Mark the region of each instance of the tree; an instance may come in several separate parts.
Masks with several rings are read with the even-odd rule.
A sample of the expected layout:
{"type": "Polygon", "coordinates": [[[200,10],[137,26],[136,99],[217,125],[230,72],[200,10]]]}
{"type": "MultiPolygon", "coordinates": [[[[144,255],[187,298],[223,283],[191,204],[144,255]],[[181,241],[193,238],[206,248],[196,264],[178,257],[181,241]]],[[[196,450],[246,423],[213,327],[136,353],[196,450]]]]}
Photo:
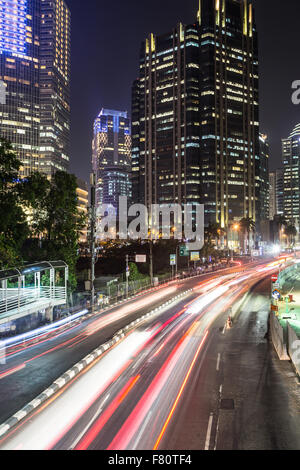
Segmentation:
{"type": "Polygon", "coordinates": [[[285,234],[287,237],[289,246],[294,245],[295,241],[295,237],[297,236],[297,231],[295,226],[291,224],[285,228],[285,234]]]}
{"type": "Polygon", "coordinates": [[[277,216],[276,218],[278,225],[279,241],[281,246],[282,241],[282,237],[283,227],[285,227],[287,226],[287,222],[284,216],[285,215],[279,215],[281,216],[277,216]]]}
{"type": "Polygon", "coordinates": [[[129,281],[134,281],[139,280],[145,276],[143,276],[141,275],[136,264],[132,262],[130,263],[129,264],[130,272],[129,281]]]}
{"type": "Polygon", "coordinates": [[[44,259],[53,260],[61,259],[67,263],[69,267],[69,286],[71,290],[75,289],[77,284],[76,277],[76,265],[78,258],[79,241],[80,233],[86,222],[86,218],[83,214],[79,212],[77,205],[77,195],[76,191],[77,185],[76,177],[67,173],[62,171],[57,171],[49,182],[46,176],[36,172],[21,182],[18,189],[22,202],[28,206],[30,217],[31,237],[24,245],[24,255],[26,255],[27,260],[36,261],[44,259]]]}
{"type": "Polygon", "coordinates": [[[44,174],[36,172],[19,182],[17,189],[20,199],[24,205],[24,206],[28,208],[28,216],[31,232],[31,237],[41,237],[45,231],[45,226],[48,214],[47,210],[49,194],[51,186],[50,182],[44,174]]]}
{"type": "Polygon", "coordinates": [[[206,238],[209,244],[212,240],[216,240],[218,241],[223,237],[226,235],[226,231],[222,228],[220,224],[216,223],[211,223],[205,231],[206,235],[206,238]]]}
{"type": "Polygon", "coordinates": [[[21,249],[24,242],[29,234],[29,229],[25,214],[20,204],[20,199],[17,189],[18,173],[21,166],[21,162],[17,158],[10,143],[6,139],[0,138],[0,268],[2,269],[14,266],[22,263],[21,249]]]}
{"type": "Polygon", "coordinates": [[[239,224],[244,234],[245,238],[245,251],[247,251],[246,248],[246,241],[248,238],[248,248],[250,251],[251,241],[251,233],[254,233],[255,231],[256,225],[252,218],[247,217],[242,219],[241,220],[239,224]]]}
{"type": "Polygon", "coordinates": [[[46,217],[44,219],[42,226],[45,232],[49,255],[51,254],[53,259],[61,259],[67,263],[69,267],[69,286],[73,291],[77,285],[76,278],[76,265],[78,258],[79,239],[80,233],[85,224],[86,220],[85,216],[79,212],[77,205],[77,196],[76,192],[77,184],[76,177],[62,171],[57,171],[53,177],[50,186],[45,202],[46,217]]]}

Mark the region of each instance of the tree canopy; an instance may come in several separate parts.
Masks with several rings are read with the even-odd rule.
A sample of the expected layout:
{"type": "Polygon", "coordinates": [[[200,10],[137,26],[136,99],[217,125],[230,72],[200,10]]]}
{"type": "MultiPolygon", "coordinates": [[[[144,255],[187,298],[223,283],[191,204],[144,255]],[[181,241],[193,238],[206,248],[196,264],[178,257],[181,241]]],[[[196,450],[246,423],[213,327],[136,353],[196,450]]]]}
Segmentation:
{"type": "Polygon", "coordinates": [[[61,259],[69,265],[69,284],[72,290],[76,287],[76,280],[75,269],[78,256],[78,247],[79,235],[86,222],[85,216],[78,211],[76,190],[77,186],[76,176],[61,171],[56,172],[50,182],[44,174],[37,172],[19,180],[18,175],[21,165],[14,152],[11,145],[5,139],[0,139],[0,268],[13,267],[19,265],[25,261],[30,262],[40,261],[46,259],[50,260],[61,259]]]}

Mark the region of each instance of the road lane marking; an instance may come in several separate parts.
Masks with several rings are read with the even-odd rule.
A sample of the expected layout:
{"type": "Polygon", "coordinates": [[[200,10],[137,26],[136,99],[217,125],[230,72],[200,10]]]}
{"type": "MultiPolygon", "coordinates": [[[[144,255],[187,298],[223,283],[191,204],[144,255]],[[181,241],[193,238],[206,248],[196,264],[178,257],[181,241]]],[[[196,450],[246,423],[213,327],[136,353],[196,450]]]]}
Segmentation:
{"type": "Polygon", "coordinates": [[[213,417],[213,413],[211,413],[210,416],[208,424],[207,434],[206,435],[205,450],[209,450],[210,444],[211,433],[212,429],[213,417]]]}
{"type": "Polygon", "coordinates": [[[104,400],[103,400],[93,417],[86,426],[69,448],[69,450],[73,450],[73,449],[78,443],[86,433],[87,431],[102,411],[103,407],[105,403],[108,399],[110,395],[109,393],[104,400]]]}
{"type": "Polygon", "coordinates": [[[214,450],[216,451],[217,449],[217,442],[218,438],[219,426],[220,418],[219,416],[217,423],[216,435],[215,444],[214,450]]]}
{"type": "Polygon", "coordinates": [[[133,450],[136,450],[136,447],[146,427],[150,419],[152,412],[151,410],[148,414],[148,415],[140,431],[133,447],[133,450]]]}
{"type": "Polygon", "coordinates": [[[216,370],[219,371],[220,370],[220,366],[221,354],[220,353],[218,354],[217,363],[216,370]]]}

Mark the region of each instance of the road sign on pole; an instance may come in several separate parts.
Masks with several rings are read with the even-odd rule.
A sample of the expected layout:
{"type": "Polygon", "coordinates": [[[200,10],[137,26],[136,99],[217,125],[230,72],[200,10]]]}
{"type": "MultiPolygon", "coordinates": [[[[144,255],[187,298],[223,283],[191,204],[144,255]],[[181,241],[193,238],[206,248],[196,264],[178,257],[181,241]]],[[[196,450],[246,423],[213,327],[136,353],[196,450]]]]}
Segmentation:
{"type": "Polygon", "coordinates": [[[195,262],[200,260],[200,253],[198,252],[191,252],[191,261],[194,261],[195,262]]]}
{"type": "Polygon", "coordinates": [[[176,266],[176,254],[171,254],[170,257],[170,265],[172,266],[176,266]]]}
{"type": "Polygon", "coordinates": [[[147,256],[145,255],[136,255],[135,260],[136,263],[146,263],[147,261],[147,256]]]}
{"type": "Polygon", "coordinates": [[[280,300],[281,296],[281,294],[279,290],[275,289],[272,293],[272,297],[276,300],[280,300]]]}
{"type": "Polygon", "coordinates": [[[181,245],[180,248],[180,255],[181,257],[185,257],[189,256],[189,251],[186,245],[181,245]]]}

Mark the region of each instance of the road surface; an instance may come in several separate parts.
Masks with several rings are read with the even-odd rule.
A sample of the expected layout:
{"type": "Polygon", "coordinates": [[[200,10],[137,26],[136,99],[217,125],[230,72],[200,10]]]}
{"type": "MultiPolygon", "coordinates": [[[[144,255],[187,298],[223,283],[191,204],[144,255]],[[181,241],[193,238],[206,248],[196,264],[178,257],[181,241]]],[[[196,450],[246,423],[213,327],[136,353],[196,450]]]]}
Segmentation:
{"type": "Polygon", "coordinates": [[[252,269],[235,277],[227,276],[211,282],[204,288],[198,285],[193,298],[175,303],[141,325],[64,389],[21,423],[0,444],[2,449],[169,449],[288,449],[299,448],[299,388],[289,368],[279,363],[266,336],[270,282],[260,283],[267,274],[264,270],[252,269]],[[230,306],[235,304],[237,296],[245,292],[249,293],[242,311],[230,330],[225,327],[230,306]]]}

